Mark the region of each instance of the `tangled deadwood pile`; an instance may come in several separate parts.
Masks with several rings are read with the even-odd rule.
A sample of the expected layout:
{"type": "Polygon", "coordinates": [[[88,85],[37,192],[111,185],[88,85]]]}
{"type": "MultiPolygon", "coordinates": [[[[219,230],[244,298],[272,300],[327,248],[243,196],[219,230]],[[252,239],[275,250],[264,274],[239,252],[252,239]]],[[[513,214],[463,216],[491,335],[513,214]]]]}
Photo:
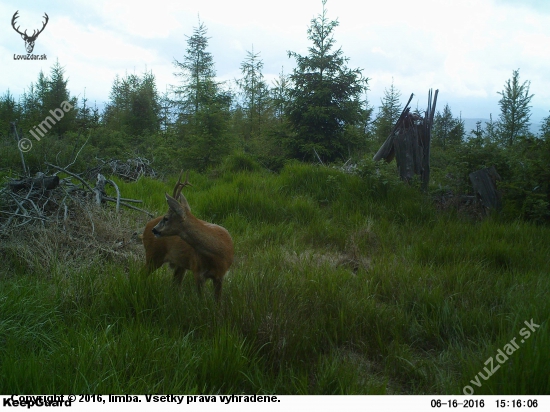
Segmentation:
{"type": "Polygon", "coordinates": [[[31,223],[38,223],[43,226],[48,223],[55,223],[64,227],[70,219],[77,214],[76,210],[84,211],[89,215],[94,205],[99,206],[108,202],[116,204],[116,213],[120,210],[121,206],[140,211],[150,216],[154,215],[129,203],[141,203],[141,200],[129,199],[121,197],[119,189],[115,182],[106,178],[100,173],[96,174],[96,182],[94,187],[82,177],[63,168],[49,163],[44,164],[56,171],[49,176],[39,172],[35,177],[9,181],[0,191],[0,235],[17,229],[31,223]],[[116,192],[116,197],[108,196],[105,189],[106,184],[113,186],[116,192]],[[69,176],[61,179],[58,175],[61,172],[69,176]]]}
{"type": "Polygon", "coordinates": [[[147,158],[137,157],[124,161],[117,159],[104,160],[97,157],[98,165],[87,170],[84,174],[90,179],[96,176],[100,173],[118,177],[126,181],[136,181],[142,176],[154,178],[158,178],[158,173],[152,168],[151,163],[147,158]]]}

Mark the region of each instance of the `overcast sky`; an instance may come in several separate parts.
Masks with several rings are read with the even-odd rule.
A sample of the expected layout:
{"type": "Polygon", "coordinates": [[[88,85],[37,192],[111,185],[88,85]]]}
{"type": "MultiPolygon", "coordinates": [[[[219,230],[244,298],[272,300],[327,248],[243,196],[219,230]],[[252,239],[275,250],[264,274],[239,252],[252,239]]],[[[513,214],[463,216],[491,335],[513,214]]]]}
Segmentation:
{"type": "MultiPolygon", "coordinates": [[[[322,10],[321,0],[278,0],[272,3],[253,0],[207,0],[172,2],[157,0],[144,3],[125,1],[4,1],[0,3],[0,95],[8,89],[17,97],[37,79],[40,69],[47,74],[57,58],[65,69],[71,93],[82,97],[84,90],[88,99],[102,107],[107,100],[115,76],[151,70],[156,77],[159,91],[178,82],[174,75],[174,58],[182,62],[187,39],[201,20],[208,29],[209,45],[219,80],[233,80],[240,76],[240,65],[249,50],[259,52],[264,64],[264,76],[271,82],[280,72],[291,73],[295,60],[287,58],[287,50],[305,55],[310,44],[306,31],[309,24],[322,10]],[[26,54],[23,41],[10,25],[15,10],[19,10],[18,26],[30,33],[42,26],[44,11],[49,15],[49,23],[36,42],[34,54],[47,54],[47,61],[30,61],[14,60],[14,54],[26,54]]],[[[499,117],[499,92],[515,70],[520,68],[520,79],[531,81],[532,105],[532,123],[537,124],[550,111],[550,0],[382,0],[376,1],[328,0],[328,18],[338,20],[340,24],[335,31],[336,44],[349,59],[349,68],[361,68],[370,81],[369,102],[377,108],[386,88],[393,83],[402,94],[402,104],[414,93],[413,107],[426,108],[428,88],[439,89],[438,110],[448,103],[454,115],[469,118],[499,117]]]]}

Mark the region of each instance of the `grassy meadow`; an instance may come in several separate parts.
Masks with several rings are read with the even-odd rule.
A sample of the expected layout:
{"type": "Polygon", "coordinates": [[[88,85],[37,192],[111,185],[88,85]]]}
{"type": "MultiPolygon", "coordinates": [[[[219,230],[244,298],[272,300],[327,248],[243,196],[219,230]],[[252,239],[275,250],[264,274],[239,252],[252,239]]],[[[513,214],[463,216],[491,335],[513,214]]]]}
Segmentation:
{"type": "MultiPolygon", "coordinates": [[[[171,269],[164,267],[148,278],[139,273],[144,261],[143,246],[128,239],[148,221],[138,212],[103,211],[90,235],[89,217],[81,218],[72,229],[57,227],[0,239],[0,393],[101,393],[426,394],[461,394],[467,384],[478,394],[550,394],[550,334],[548,322],[550,311],[550,228],[517,221],[507,222],[491,217],[478,221],[456,212],[437,210],[429,196],[370,168],[353,175],[331,168],[289,162],[278,175],[231,157],[220,170],[206,174],[190,173],[192,187],[183,189],[195,216],[227,227],[235,242],[235,261],[224,282],[223,299],[219,308],[214,301],[211,281],[206,284],[204,298],[197,295],[192,275],[188,273],[180,290],[171,283],[171,269]],[[491,375],[486,361],[515,338],[519,348],[491,375]],[[520,333],[530,321],[540,326],[527,337],[520,333]],[[111,251],[119,236],[126,242],[117,253],[111,251]]],[[[165,182],[143,178],[134,183],[117,182],[124,197],[144,199],[144,208],[162,215],[167,209],[163,192],[172,190],[176,175],[165,182]]]]}

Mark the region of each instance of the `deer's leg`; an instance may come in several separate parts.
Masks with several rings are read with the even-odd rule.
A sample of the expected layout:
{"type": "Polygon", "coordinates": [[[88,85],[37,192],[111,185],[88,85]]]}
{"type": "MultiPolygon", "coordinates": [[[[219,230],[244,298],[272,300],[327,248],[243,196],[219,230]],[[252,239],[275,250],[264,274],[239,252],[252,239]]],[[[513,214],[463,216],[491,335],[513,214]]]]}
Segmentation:
{"type": "Polygon", "coordinates": [[[213,278],[214,292],[215,300],[219,303],[221,299],[222,287],[223,278],[213,278]]]}
{"type": "Polygon", "coordinates": [[[153,258],[146,260],[146,263],[142,270],[143,274],[149,275],[155,271],[162,266],[163,262],[164,261],[160,261],[153,258]]]}
{"type": "Polygon", "coordinates": [[[202,296],[203,288],[205,281],[206,277],[205,279],[204,273],[200,272],[195,272],[194,274],[197,287],[198,294],[201,296],[202,296]]]}
{"type": "Polygon", "coordinates": [[[177,267],[174,272],[174,276],[173,278],[174,282],[177,286],[181,286],[183,278],[187,270],[181,267],[177,267]]]}

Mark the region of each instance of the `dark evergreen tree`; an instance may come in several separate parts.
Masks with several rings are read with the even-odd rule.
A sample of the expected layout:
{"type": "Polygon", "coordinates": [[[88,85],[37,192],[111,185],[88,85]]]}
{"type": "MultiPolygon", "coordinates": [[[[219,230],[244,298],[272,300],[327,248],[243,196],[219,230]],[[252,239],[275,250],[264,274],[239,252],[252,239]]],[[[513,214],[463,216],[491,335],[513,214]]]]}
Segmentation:
{"type": "Polygon", "coordinates": [[[241,73],[243,77],[237,80],[237,84],[240,88],[241,100],[240,106],[242,107],[244,114],[244,127],[242,131],[245,142],[245,151],[251,140],[261,136],[269,107],[269,89],[264,79],[262,71],[263,67],[263,62],[260,58],[260,53],[255,53],[252,47],[252,51],[248,51],[246,58],[241,64],[241,73]]]}
{"type": "Polygon", "coordinates": [[[0,136],[6,136],[10,134],[12,122],[19,122],[21,115],[21,110],[19,104],[15,100],[13,96],[8,89],[4,95],[0,97],[0,136]]]}
{"type": "Polygon", "coordinates": [[[540,130],[541,137],[546,140],[550,142],[550,115],[543,119],[540,130]]]}
{"type": "Polygon", "coordinates": [[[42,107],[43,119],[49,117],[56,121],[50,130],[51,133],[61,136],[70,131],[75,130],[75,123],[77,115],[77,109],[78,102],[76,97],[71,98],[68,88],[68,79],[65,78],[65,69],[57,62],[52,66],[49,78],[43,77],[39,77],[38,85],[39,95],[42,102],[42,107]],[[52,111],[61,114],[60,107],[67,107],[63,102],[69,103],[72,108],[68,111],[63,111],[63,118],[55,117],[52,111]]]}
{"type": "Polygon", "coordinates": [[[476,127],[470,131],[470,135],[474,137],[473,138],[480,140],[479,141],[483,140],[484,134],[484,132],[482,126],[482,121],[477,121],[476,123],[476,127]]]}
{"type": "Polygon", "coordinates": [[[448,104],[446,104],[442,112],[437,112],[434,118],[433,130],[432,133],[434,140],[440,144],[444,148],[449,144],[453,144],[462,143],[464,136],[464,121],[460,118],[455,118],[448,104]]]}
{"type": "Polygon", "coordinates": [[[138,134],[144,134],[145,132],[154,133],[158,132],[160,127],[160,107],[159,98],[156,86],[156,80],[152,72],[145,72],[141,78],[137,78],[135,85],[136,89],[131,101],[130,121],[131,129],[131,133],[138,134]]]}
{"type": "Polygon", "coordinates": [[[180,120],[186,123],[192,123],[196,122],[199,110],[210,104],[214,100],[218,91],[218,84],[215,80],[215,71],[213,58],[210,52],[207,51],[209,37],[207,37],[207,29],[202,22],[199,21],[199,26],[193,28],[193,36],[187,36],[187,46],[186,53],[182,62],[175,60],[174,65],[180,70],[174,74],[181,78],[182,82],[181,86],[175,88],[175,93],[179,98],[177,101],[180,107],[180,120]]]}
{"type": "Polygon", "coordinates": [[[92,108],[88,103],[85,90],[76,115],[76,123],[78,131],[85,131],[99,127],[100,123],[100,116],[99,111],[96,104],[92,108]]]}
{"type": "Polygon", "coordinates": [[[24,90],[20,98],[21,114],[21,119],[17,126],[26,131],[40,123],[44,119],[42,107],[42,102],[38,94],[34,83],[31,83],[28,89],[24,90]]]}
{"type": "Polygon", "coordinates": [[[365,93],[364,107],[363,130],[366,136],[369,140],[372,139],[374,132],[374,123],[373,119],[374,107],[370,105],[367,95],[365,93]]]}
{"type": "Polygon", "coordinates": [[[221,84],[216,81],[213,57],[207,50],[208,43],[207,30],[203,23],[199,22],[199,26],[194,28],[193,36],[188,37],[186,53],[182,62],[175,60],[174,64],[180,71],[174,74],[182,79],[181,85],[175,88],[176,102],[178,109],[177,118],[180,140],[184,158],[191,166],[203,169],[220,161],[224,155],[228,154],[232,149],[228,131],[228,124],[232,99],[231,94],[223,90],[221,84]]]}
{"type": "Polygon", "coordinates": [[[334,50],[335,41],[332,33],[338,25],[338,21],[327,19],[326,0],[322,0],[322,13],[316,18],[312,19],[307,31],[309,40],[313,43],[306,57],[294,52],[288,52],[289,57],[295,58],[297,65],[290,77],[292,85],[289,91],[290,100],[286,109],[289,121],[295,136],[287,141],[292,156],[307,159],[316,159],[317,155],[326,160],[331,161],[348,156],[350,152],[359,146],[356,133],[347,133],[349,127],[354,127],[360,124],[364,117],[364,109],[361,97],[369,80],[364,78],[360,69],[349,69],[346,65],[349,59],[344,56],[341,48],[334,50]]]}
{"type": "Polygon", "coordinates": [[[161,95],[159,100],[160,116],[160,129],[165,135],[169,133],[172,129],[174,122],[174,104],[173,100],[170,96],[167,88],[166,91],[161,95]]]}
{"type": "Polygon", "coordinates": [[[117,75],[113,83],[109,99],[104,111],[103,120],[105,124],[109,129],[119,131],[134,136],[140,136],[150,133],[154,133],[158,131],[160,127],[160,105],[156,85],[155,76],[150,72],[145,72],[141,77],[133,74],[127,75],[122,79],[117,75]]]}
{"type": "Polygon", "coordinates": [[[42,134],[47,133],[54,135],[61,136],[70,131],[75,130],[75,121],[77,114],[77,97],[71,97],[67,86],[68,81],[65,77],[63,67],[57,62],[52,66],[50,77],[47,76],[40,70],[36,84],[31,83],[29,87],[22,95],[20,99],[21,113],[21,117],[18,126],[25,130],[33,129],[36,127],[41,130],[42,134]]]}

